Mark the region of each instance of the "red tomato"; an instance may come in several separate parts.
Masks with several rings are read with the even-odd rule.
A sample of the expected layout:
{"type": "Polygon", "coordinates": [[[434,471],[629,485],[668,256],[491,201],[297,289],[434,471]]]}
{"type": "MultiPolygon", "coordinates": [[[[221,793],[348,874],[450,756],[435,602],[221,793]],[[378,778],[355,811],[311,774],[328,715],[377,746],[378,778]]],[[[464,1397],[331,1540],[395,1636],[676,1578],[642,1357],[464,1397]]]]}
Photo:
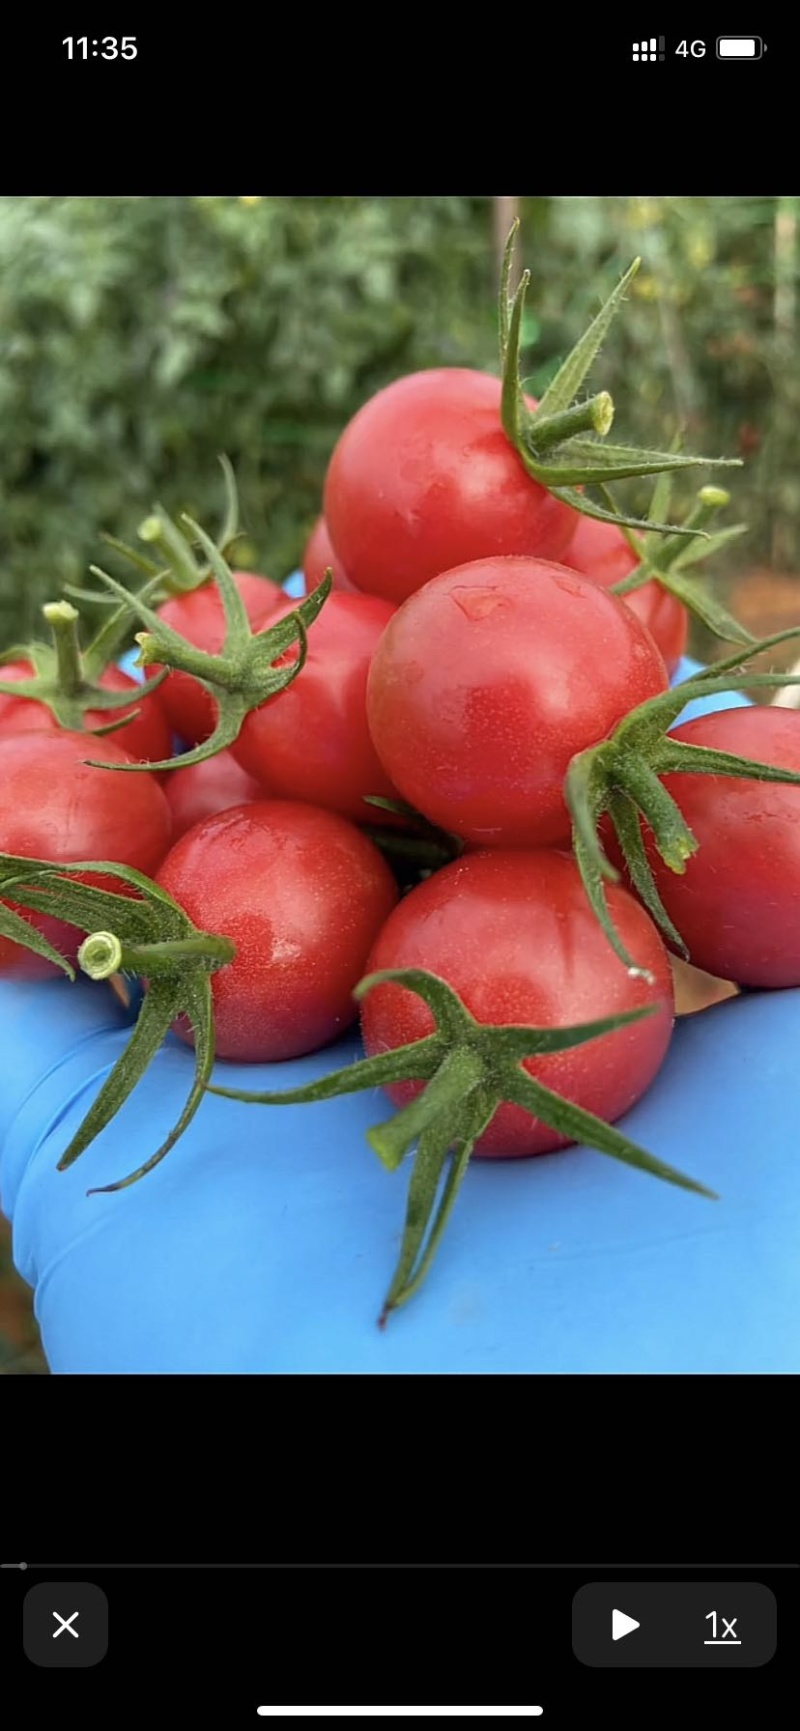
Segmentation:
{"type": "Polygon", "coordinates": [[[496,378],[465,368],[422,371],[395,381],[367,402],[344,430],[334,450],[327,473],[324,496],[326,524],[352,584],[399,603],[436,575],[464,562],[502,554],[536,555],[548,559],[560,557],[574,527],[574,513],[529,476],[500,425],[501,384],[496,378]]]}
{"type": "Polygon", "coordinates": [[[604,739],[630,709],[667,689],[667,671],[651,636],[624,604],[582,575],[542,560],[485,559],[442,574],[408,600],[389,624],[377,648],[369,674],[367,708],[370,730],[382,764],[405,800],[436,824],[476,845],[539,846],[569,842],[571,826],[563,795],[564,777],[573,754],[604,739]]]}
{"type": "MultiPolygon", "coordinates": [[[[222,648],[225,632],[223,608],[216,584],[207,583],[195,590],[172,598],[158,608],[158,616],[196,647],[214,655],[222,648]]],[[[206,740],[214,730],[217,711],[215,702],[208,691],[192,676],[174,669],[159,692],[172,729],[188,747],[206,740]]],[[[252,625],[262,624],[283,599],[283,591],[267,578],[250,573],[233,572],[233,577],[252,625]]],[[[154,665],[149,671],[151,676],[159,670],[154,665]]]]}
{"type": "MultiPolygon", "coordinates": [[[[563,556],[566,565],[588,576],[605,588],[611,587],[631,574],[638,562],[623,533],[613,525],[575,513],[577,521],[573,536],[563,556]]],[[[689,618],[686,608],[657,582],[651,581],[622,598],[650,631],[663,656],[669,675],[673,676],[685,652],[688,638],[689,618]]]]}
{"type": "MultiPolygon", "coordinates": [[[[397,799],[398,795],[379,760],[367,727],[366,688],[371,659],[395,608],[374,595],[332,593],[309,634],[307,661],[295,682],[247,716],[232,751],[239,762],[271,796],[298,799],[337,811],[359,823],[384,824],[385,814],[363,802],[365,793],[397,799]]],[[[296,608],[296,601],[286,600],[271,618],[270,624],[296,608]]],[[[295,647],[280,659],[289,662],[298,656],[295,647]]]]}
{"type": "MultiPolygon", "coordinates": [[[[110,860],[135,867],[151,876],[167,852],[171,838],[171,816],[166,796],[157,779],[144,773],[129,775],[86,765],[87,737],[79,732],[41,730],[0,737],[0,784],[4,790],[0,819],[0,852],[62,863],[83,859],[110,860]]],[[[49,977],[57,972],[53,965],[0,935],[0,973],[28,979],[49,977]]],[[[74,964],[84,933],[49,916],[19,910],[74,964]]],[[[110,739],[103,739],[103,755],[111,762],[130,763],[131,757],[110,739]]],[[[119,890],[125,887],[117,880],[88,875],[87,881],[119,890]]]]}
{"type": "Polygon", "coordinates": [[[223,750],[211,758],[183,769],[179,767],[169,774],[164,784],[173,819],[173,843],[196,823],[218,812],[263,798],[263,788],[238,763],[230,750],[223,750]]]}
{"type": "MultiPolygon", "coordinates": [[[[171,754],[171,732],[161,700],[161,692],[156,692],[139,701],[140,715],[111,737],[129,755],[137,761],[158,761],[171,754]]],[[[55,732],[63,731],[49,708],[35,700],[0,693],[0,737],[31,730],[55,732]]],[[[105,690],[140,692],[138,682],[114,666],[105,669],[98,682],[105,690]]],[[[102,727],[131,713],[137,705],[133,703],[131,708],[111,711],[87,710],[84,723],[88,731],[102,727]]],[[[0,678],[5,680],[28,679],[34,671],[29,662],[17,662],[0,666],[0,678]]]]}
{"type": "Polygon", "coordinates": [[[306,593],[310,593],[320,584],[327,568],[333,571],[333,589],[355,592],[355,586],[351,583],[341,562],[334,550],[324,517],[319,516],[307,543],[302,561],[306,593]]]}
{"type": "MultiPolygon", "coordinates": [[[[656,853],[648,827],[641,826],[662,903],[689,950],[692,963],[712,974],[752,988],[800,986],[800,787],[703,773],[674,773],[660,778],[678,805],[699,846],[682,875],[671,872],[656,853]]],[[[669,738],[694,746],[704,746],[800,773],[800,712],[755,705],[705,715],[675,728],[669,738]]],[[[608,854],[619,863],[618,850],[609,844],[608,854]]]]}
{"type": "MultiPolygon", "coordinates": [[[[237,947],[235,960],[212,975],[217,1052],[222,1058],[256,1062],[292,1058],[316,1050],[340,1036],[356,1017],[353,988],[362,976],[368,951],[399,893],[390,870],[371,841],[341,816],[300,803],[264,801],[222,812],[192,829],[171,850],[158,873],[158,880],[202,929],[230,937],[237,947]]],[[[180,1025],[177,1031],[191,1043],[191,1031],[180,1025]]]]}
{"type": "MultiPolygon", "coordinates": [[[[556,1027],[592,1020],[655,1002],[662,1007],[647,1019],[558,1054],[525,1061],[524,1068],[539,1081],[610,1123],[620,1116],[644,1093],[659,1069],[669,1044],[673,1018],[672,978],[667,952],[650,918],[626,891],[613,884],[608,890],[612,916],[628,944],[654,976],[653,985],[631,977],[612,952],[590,908],[573,858],[557,851],[527,852],[480,851],[444,867],[405,896],[385,922],[364,971],[420,966],[441,976],[458,994],[479,1023],[556,1027]]],[[[435,1027],[433,1014],[416,994],[390,983],[370,990],[362,1002],[362,1028],[366,1051],[371,1057],[428,1035],[435,1027]]],[[[485,1155],[533,1155],[565,1146],[566,1140],[515,1105],[502,1104],[475,1149],[485,1155]]],[[[394,1083],[386,1090],[395,1105],[405,1105],[421,1091],[421,1083],[394,1083]]]]}

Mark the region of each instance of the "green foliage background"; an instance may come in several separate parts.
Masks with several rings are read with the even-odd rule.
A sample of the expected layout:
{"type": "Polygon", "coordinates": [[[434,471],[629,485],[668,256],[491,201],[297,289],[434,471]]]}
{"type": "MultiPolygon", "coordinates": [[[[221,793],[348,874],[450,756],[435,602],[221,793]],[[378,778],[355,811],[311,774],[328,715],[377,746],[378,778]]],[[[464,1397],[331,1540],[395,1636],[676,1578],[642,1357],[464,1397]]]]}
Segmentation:
{"type": "MultiPolygon", "coordinates": [[[[296,563],[318,509],[326,461],[340,428],[370,392],[407,370],[437,364],[496,365],[494,200],[475,197],[243,199],[235,197],[61,198],[0,197],[0,641],[32,631],[40,605],[102,557],[101,529],[131,538],[153,500],[216,523],[222,494],[216,453],[228,452],[238,476],[247,539],[240,561],[280,578],[296,563]]],[[[596,370],[617,402],[616,437],[662,446],[680,421],[692,447],[713,454],[748,454],[748,468],[735,483],[737,516],[746,515],[753,531],[732,556],[741,562],[799,563],[800,480],[794,453],[800,384],[795,356],[796,200],[771,198],[522,198],[522,255],[534,274],[525,335],[532,390],[540,389],[633,254],[642,253],[644,266],[596,370]]]]}

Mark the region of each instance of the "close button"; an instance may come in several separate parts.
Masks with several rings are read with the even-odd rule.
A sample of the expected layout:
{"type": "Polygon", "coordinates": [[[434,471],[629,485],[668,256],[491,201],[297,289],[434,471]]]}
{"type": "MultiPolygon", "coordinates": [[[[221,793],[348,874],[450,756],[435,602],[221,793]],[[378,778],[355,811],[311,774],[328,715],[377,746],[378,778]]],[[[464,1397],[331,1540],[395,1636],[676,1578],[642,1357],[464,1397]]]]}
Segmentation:
{"type": "Polygon", "coordinates": [[[40,1667],[71,1668],[94,1666],[104,1658],[108,1648],[108,1603],[105,1593],[92,1582],[42,1582],[28,1591],[23,1602],[23,1644],[26,1657],[40,1667]]]}
{"type": "Polygon", "coordinates": [[[594,1667],[667,1667],[721,1669],[762,1666],[772,1660],[777,1644],[777,1604],[773,1593],[761,1582],[692,1582],[593,1582],[580,1588],[573,1601],[573,1651],[581,1663],[594,1667]]]}

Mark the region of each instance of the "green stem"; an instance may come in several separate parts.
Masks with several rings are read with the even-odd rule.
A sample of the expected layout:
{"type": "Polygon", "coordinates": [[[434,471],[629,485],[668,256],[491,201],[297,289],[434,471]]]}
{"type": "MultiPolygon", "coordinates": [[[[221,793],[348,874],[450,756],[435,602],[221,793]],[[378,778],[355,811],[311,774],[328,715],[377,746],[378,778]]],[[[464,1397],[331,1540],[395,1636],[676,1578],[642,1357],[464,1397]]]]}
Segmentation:
{"type": "Polygon", "coordinates": [[[235,955],[235,945],[225,937],[202,933],[190,937],[148,944],[125,944],[113,932],[101,931],[90,934],[84,941],[78,953],[78,961],[82,971],[95,980],[103,980],[120,971],[147,977],[173,973],[176,967],[188,961],[204,961],[212,971],[229,963],[235,955]]]}
{"type": "MultiPolygon", "coordinates": [[[[707,486],[699,490],[697,503],[683,527],[695,533],[704,532],[707,524],[713,519],[718,511],[730,503],[730,494],[724,489],[712,486],[707,486]]],[[[685,537],[671,536],[662,543],[659,555],[659,564],[668,566],[672,559],[685,551],[685,537]]]]}
{"type": "MultiPolygon", "coordinates": [[[[194,647],[187,641],[181,645],[180,651],[171,658],[169,665],[202,681],[206,681],[209,671],[209,657],[207,653],[194,647]]],[[[232,663],[221,654],[214,658],[213,676],[214,684],[224,691],[234,692],[240,682],[241,675],[239,666],[232,663]]],[[[135,641],[139,647],[138,665],[143,668],[159,663],[165,651],[154,635],[146,630],[135,634],[135,641]]]]}
{"type": "Polygon", "coordinates": [[[45,604],[41,611],[52,632],[57,661],[59,687],[63,696],[68,699],[78,697],[84,690],[84,676],[77,630],[78,612],[68,601],[62,601],[45,604]]]}
{"type": "Polygon", "coordinates": [[[169,584],[175,593],[188,593],[199,587],[203,580],[203,574],[199,568],[187,541],[159,506],[140,526],[138,537],[147,544],[154,546],[163,556],[170,573],[169,584]]]}
{"type": "Polygon", "coordinates": [[[528,440],[531,447],[537,454],[582,432],[592,431],[604,437],[609,432],[613,423],[614,409],[612,398],[606,390],[581,403],[577,403],[569,408],[541,417],[535,412],[528,423],[528,440]]]}

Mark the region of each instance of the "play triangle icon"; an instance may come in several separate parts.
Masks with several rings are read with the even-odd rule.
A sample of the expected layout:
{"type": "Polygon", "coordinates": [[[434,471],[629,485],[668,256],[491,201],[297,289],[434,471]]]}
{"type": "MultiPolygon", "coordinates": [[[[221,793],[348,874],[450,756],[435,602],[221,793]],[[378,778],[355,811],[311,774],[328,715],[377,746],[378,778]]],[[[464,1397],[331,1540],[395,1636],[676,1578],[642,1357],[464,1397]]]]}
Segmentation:
{"type": "Polygon", "coordinates": [[[612,1610],[612,1639],[616,1641],[626,1636],[640,1627],[639,1622],[616,1608],[612,1610]]]}

